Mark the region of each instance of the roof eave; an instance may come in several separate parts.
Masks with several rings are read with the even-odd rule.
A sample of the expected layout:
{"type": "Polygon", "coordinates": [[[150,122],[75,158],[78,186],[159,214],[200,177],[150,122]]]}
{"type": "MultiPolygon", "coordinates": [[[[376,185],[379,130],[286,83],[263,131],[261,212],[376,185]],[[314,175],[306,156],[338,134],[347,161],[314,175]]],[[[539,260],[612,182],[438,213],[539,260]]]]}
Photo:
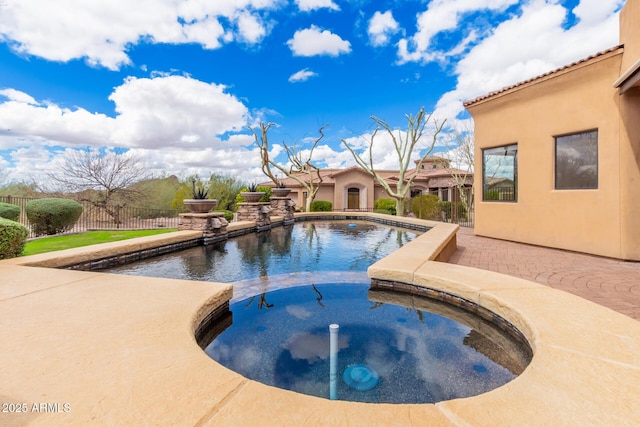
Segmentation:
{"type": "Polygon", "coordinates": [[[640,59],[639,59],[628,69],[613,83],[613,88],[620,88],[620,94],[623,94],[633,87],[640,87],[640,59]]]}

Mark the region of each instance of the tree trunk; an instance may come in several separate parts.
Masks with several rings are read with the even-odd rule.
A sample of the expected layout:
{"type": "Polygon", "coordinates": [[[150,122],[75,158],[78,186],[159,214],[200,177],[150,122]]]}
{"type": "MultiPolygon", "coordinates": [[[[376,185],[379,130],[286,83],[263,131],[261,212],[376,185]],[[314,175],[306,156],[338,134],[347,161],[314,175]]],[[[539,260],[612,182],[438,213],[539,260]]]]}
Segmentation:
{"type": "Polygon", "coordinates": [[[404,198],[396,198],[396,216],[405,216],[406,212],[406,202],[404,198]]]}

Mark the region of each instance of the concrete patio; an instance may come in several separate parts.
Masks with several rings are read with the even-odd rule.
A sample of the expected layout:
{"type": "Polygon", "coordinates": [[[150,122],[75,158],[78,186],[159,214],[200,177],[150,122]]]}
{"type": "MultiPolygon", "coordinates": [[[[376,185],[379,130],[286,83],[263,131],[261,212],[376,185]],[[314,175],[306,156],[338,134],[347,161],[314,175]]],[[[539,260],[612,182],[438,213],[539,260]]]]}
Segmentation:
{"type": "MultiPolygon", "coordinates": [[[[195,342],[194,331],[205,315],[233,295],[227,284],[137,277],[55,269],[49,266],[64,264],[69,258],[86,259],[195,238],[193,232],[182,232],[0,262],[0,402],[8,412],[0,412],[0,425],[106,425],[249,426],[266,425],[289,426],[382,425],[386,426],[607,425],[637,425],[640,413],[640,321],[580,297],[532,281],[495,272],[435,261],[448,259],[458,226],[429,222],[434,228],[369,268],[370,277],[440,290],[486,307],[519,328],[531,344],[535,356],[522,375],[502,387],[475,397],[418,405],[367,404],[321,399],[270,387],[242,377],[211,360],[195,342]],[[18,414],[15,408],[27,408],[18,414]]],[[[452,261],[463,264],[473,258],[473,237],[459,234],[460,250],[452,254],[452,261]]],[[[634,264],[621,266],[637,273],[634,264]]],[[[638,290],[631,285],[629,294],[638,290]]]]}

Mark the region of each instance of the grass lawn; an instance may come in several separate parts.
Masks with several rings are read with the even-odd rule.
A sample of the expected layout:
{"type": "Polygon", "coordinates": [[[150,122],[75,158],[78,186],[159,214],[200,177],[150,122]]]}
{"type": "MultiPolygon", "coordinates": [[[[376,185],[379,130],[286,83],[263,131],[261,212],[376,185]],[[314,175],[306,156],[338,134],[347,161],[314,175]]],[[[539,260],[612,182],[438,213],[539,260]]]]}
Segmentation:
{"type": "Polygon", "coordinates": [[[26,256],[66,249],[91,245],[95,244],[115,241],[176,231],[176,229],[169,228],[167,229],[139,230],[92,231],[78,234],[48,237],[32,240],[27,242],[22,255],[26,256]]]}

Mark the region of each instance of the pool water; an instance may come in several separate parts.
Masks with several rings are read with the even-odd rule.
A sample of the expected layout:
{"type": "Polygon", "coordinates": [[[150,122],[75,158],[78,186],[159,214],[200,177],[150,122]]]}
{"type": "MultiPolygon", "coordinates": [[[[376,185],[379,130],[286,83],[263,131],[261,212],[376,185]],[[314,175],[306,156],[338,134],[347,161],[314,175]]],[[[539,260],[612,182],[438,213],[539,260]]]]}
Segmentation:
{"type": "Polygon", "coordinates": [[[196,332],[198,342],[213,359],[248,378],[281,388],[324,398],[335,396],[340,400],[393,403],[428,403],[480,394],[511,381],[527,366],[531,357],[529,348],[522,348],[493,325],[455,307],[417,296],[370,289],[366,270],[370,265],[414,239],[420,232],[362,221],[309,221],[233,238],[221,243],[184,250],[108,269],[112,273],[232,283],[234,296],[230,303],[230,312],[216,317],[196,332]],[[329,324],[339,324],[337,364],[330,388],[329,324]]]}
{"type": "Polygon", "coordinates": [[[415,238],[421,232],[360,221],[315,221],[311,222],[299,222],[289,226],[277,227],[267,231],[240,236],[212,245],[196,247],[131,263],[105,270],[114,273],[169,278],[223,282],[229,283],[244,280],[274,276],[295,272],[364,271],[372,264],[415,238]]]}
{"type": "Polygon", "coordinates": [[[428,403],[480,394],[511,381],[528,365],[531,356],[525,351],[520,351],[512,341],[493,326],[477,319],[471,320],[469,314],[435,301],[408,295],[404,298],[382,291],[370,291],[367,284],[325,284],[293,287],[257,295],[231,304],[232,324],[204,347],[207,354],[218,362],[250,379],[281,388],[319,397],[330,398],[330,369],[329,324],[339,324],[336,393],[339,400],[384,403],[428,403]]]}

